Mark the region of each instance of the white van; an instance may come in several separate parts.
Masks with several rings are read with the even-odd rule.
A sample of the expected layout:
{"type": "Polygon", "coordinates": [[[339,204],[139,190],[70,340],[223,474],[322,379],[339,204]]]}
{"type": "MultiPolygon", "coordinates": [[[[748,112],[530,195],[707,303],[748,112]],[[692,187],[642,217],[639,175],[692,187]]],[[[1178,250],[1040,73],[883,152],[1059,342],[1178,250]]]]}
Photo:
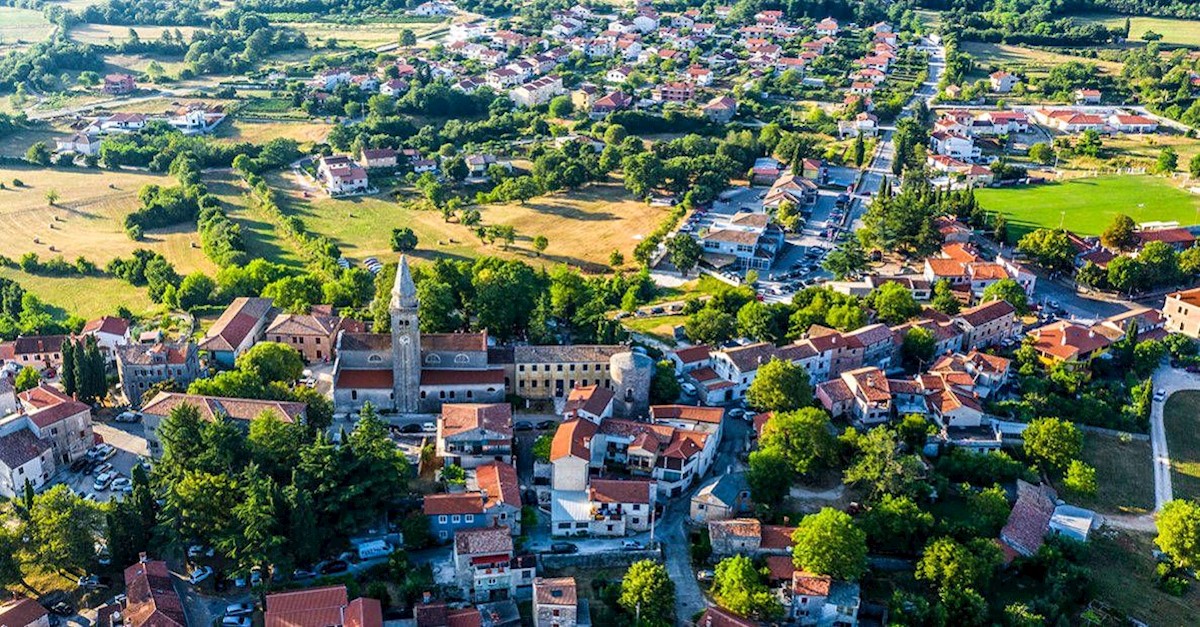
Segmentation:
{"type": "Polygon", "coordinates": [[[358,545],[357,549],[357,553],[360,560],[366,560],[380,557],[384,557],[390,554],[393,550],[390,544],[382,540],[377,540],[358,545]]]}

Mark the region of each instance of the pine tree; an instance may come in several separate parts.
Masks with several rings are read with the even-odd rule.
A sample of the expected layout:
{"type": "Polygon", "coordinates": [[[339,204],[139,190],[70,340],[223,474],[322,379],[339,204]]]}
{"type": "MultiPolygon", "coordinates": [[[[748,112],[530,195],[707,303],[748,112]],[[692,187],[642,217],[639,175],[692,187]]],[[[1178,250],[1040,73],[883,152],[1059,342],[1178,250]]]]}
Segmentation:
{"type": "Polygon", "coordinates": [[[74,350],[74,343],[70,340],[66,340],[62,346],[62,365],[61,369],[64,392],[69,396],[75,396],[77,389],[77,383],[75,367],[74,350]]]}

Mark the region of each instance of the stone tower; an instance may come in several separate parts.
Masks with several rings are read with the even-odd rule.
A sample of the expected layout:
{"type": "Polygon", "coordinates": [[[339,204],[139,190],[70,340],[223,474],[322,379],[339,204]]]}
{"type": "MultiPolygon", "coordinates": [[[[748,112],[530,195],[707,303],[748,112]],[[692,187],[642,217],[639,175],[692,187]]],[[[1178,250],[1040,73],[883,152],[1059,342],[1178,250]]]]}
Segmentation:
{"type": "Polygon", "coordinates": [[[392,292],[389,310],[391,319],[392,357],[394,406],[399,413],[417,413],[420,405],[419,393],[421,370],[419,321],[418,316],[418,299],[406,257],[401,255],[392,292]]]}

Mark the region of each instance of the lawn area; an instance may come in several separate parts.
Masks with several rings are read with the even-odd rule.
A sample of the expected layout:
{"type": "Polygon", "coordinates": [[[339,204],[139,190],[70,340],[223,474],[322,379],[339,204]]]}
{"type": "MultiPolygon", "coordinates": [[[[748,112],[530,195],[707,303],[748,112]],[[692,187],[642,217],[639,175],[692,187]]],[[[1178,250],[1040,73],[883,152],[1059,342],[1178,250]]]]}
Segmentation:
{"type": "Polygon", "coordinates": [[[1097,469],[1098,493],[1094,498],[1073,498],[1073,503],[1105,513],[1142,514],[1154,508],[1153,473],[1150,442],[1135,439],[1125,444],[1115,437],[1085,432],[1083,454],[1083,461],[1097,469]]]}
{"type": "MultiPolygon", "coordinates": [[[[1130,16],[1130,40],[1137,41],[1144,41],[1143,36],[1147,31],[1152,31],[1162,36],[1161,42],[1171,44],[1178,44],[1194,47],[1200,45],[1200,21],[1152,17],[1130,16]]],[[[1108,28],[1114,28],[1123,29],[1127,16],[1110,14],[1086,14],[1075,17],[1075,20],[1082,23],[1098,23],[1108,28]]]]}
{"type": "Polygon", "coordinates": [[[373,48],[386,44],[398,42],[400,29],[405,28],[412,30],[417,37],[421,38],[434,32],[445,29],[445,22],[379,23],[357,24],[339,24],[328,22],[307,22],[303,23],[290,23],[286,25],[304,32],[312,44],[323,43],[336,39],[338,44],[364,48],[373,48]]]}
{"type": "MultiPolygon", "coordinates": [[[[1121,63],[1099,59],[1092,59],[1025,47],[1011,45],[976,42],[964,42],[961,46],[962,50],[970,54],[976,61],[984,66],[999,65],[1011,67],[1017,66],[1032,74],[1047,73],[1052,67],[1071,61],[1080,61],[1097,65],[1101,70],[1111,74],[1119,73],[1122,67],[1121,63]]],[[[981,76],[988,72],[982,72],[981,76]]]]}
{"type": "Polygon", "coordinates": [[[71,39],[82,43],[105,44],[111,40],[120,43],[129,39],[131,30],[136,31],[140,40],[145,41],[158,40],[164,32],[180,31],[186,40],[190,41],[197,30],[204,30],[190,26],[135,26],[82,23],[71,27],[70,34],[71,39]]]}
{"type": "Polygon", "coordinates": [[[1172,469],[1172,486],[1175,498],[1188,499],[1200,498],[1200,391],[1180,391],[1168,398],[1163,409],[1167,443],[1172,469]]]}
{"type": "Polygon", "coordinates": [[[631,331],[651,336],[671,346],[675,346],[677,342],[674,337],[674,327],[685,323],[687,316],[681,315],[668,315],[666,316],[642,317],[629,317],[622,320],[623,325],[631,331]]]}
{"type": "Polygon", "coordinates": [[[1000,189],[981,189],[975,192],[980,205],[986,209],[1003,213],[1009,221],[1009,241],[1015,241],[1025,233],[1038,228],[1056,228],[1060,225],[1079,234],[1089,236],[1099,235],[1117,213],[1125,213],[1139,223],[1151,221],[1177,221],[1183,224],[1195,224],[1200,206],[1200,198],[1177,188],[1167,179],[1149,176],[1108,176],[1074,179],[1066,182],[1000,189]]]}
{"type": "Polygon", "coordinates": [[[319,142],[323,140],[331,128],[328,124],[306,121],[269,121],[247,120],[233,117],[223,121],[212,137],[218,141],[225,141],[231,143],[247,142],[261,144],[278,137],[293,139],[302,144],[319,142]]]}
{"type": "Polygon", "coordinates": [[[9,7],[0,7],[0,47],[19,46],[40,41],[48,38],[54,29],[53,25],[44,17],[40,10],[9,7]]]}
{"type": "Polygon", "coordinates": [[[135,313],[143,313],[156,307],[149,299],[145,286],[137,287],[114,277],[49,277],[29,275],[17,269],[0,267],[0,277],[17,281],[23,288],[59,310],[64,315],[77,315],[90,319],[104,315],[114,315],[117,307],[123,305],[135,313]]]}
{"type": "Polygon", "coordinates": [[[57,137],[63,137],[65,133],[52,128],[43,127],[28,129],[19,129],[12,133],[0,138],[0,156],[9,157],[23,157],[30,146],[40,141],[45,141],[52,151],[54,146],[53,140],[57,137]]]}
{"type": "Polygon", "coordinates": [[[536,265],[564,263],[597,272],[607,271],[608,256],[613,249],[620,249],[628,260],[641,236],[650,233],[666,215],[667,209],[649,207],[644,203],[632,200],[621,186],[614,184],[593,185],[584,189],[538,197],[524,204],[481,206],[483,224],[488,225],[513,225],[517,232],[515,244],[506,250],[501,244],[482,245],[471,228],[452,222],[445,222],[438,212],[410,210],[383,196],[332,199],[316,192],[306,199],[290,175],[270,176],[271,185],[288,194],[291,209],[312,231],[331,237],[349,257],[360,260],[368,256],[395,257],[389,242],[392,227],[410,227],[418,235],[419,245],[413,256],[425,259],[444,257],[467,259],[483,254],[523,259],[536,265]],[[540,257],[532,248],[532,239],[539,234],[548,238],[548,248],[540,257]]]}
{"type": "Polygon", "coordinates": [[[224,209],[229,217],[241,226],[244,244],[251,257],[266,259],[296,268],[302,268],[304,264],[289,243],[279,237],[274,224],[258,213],[247,207],[244,186],[241,179],[230,173],[208,175],[205,181],[210,191],[222,199],[224,209]]]}
{"type": "Polygon", "coordinates": [[[1151,552],[1154,548],[1152,535],[1117,531],[1112,537],[1099,533],[1092,534],[1083,564],[1091,571],[1095,599],[1150,625],[1197,625],[1200,621],[1200,589],[1193,583],[1191,590],[1182,597],[1168,595],[1155,587],[1155,563],[1151,552]]]}
{"type": "Polygon", "coordinates": [[[211,273],[215,269],[200,250],[194,224],[149,231],[142,242],[133,241],[124,233],[122,222],[125,215],[136,208],[138,190],[145,184],[173,185],[174,181],[166,176],[139,172],[118,172],[94,169],[44,169],[4,166],[0,168],[0,179],[10,187],[0,192],[0,228],[6,235],[2,253],[14,259],[27,252],[37,252],[44,260],[60,254],[70,261],[82,255],[102,267],[114,257],[127,255],[136,248],[146,248],[160,252],[172,262],[182,275],[198,269],[211,273]],[[54,207],[48,205],[44,194],[53,189],[61,196],[54,207]],[[22,180],[27,187],[16,188],[12,185],[13,178],[22,180]]]}

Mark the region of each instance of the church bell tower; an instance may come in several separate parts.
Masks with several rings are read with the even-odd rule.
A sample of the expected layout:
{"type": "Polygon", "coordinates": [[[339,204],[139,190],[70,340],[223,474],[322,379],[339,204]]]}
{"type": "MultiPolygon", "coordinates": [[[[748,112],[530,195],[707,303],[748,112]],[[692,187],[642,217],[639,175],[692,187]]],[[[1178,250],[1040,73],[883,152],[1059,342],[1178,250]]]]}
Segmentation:
{"type": "Polygon", "coordinates": [[[397,412],[416,413],[420,410],[420,387],[421,365],[419,320],[418,313],[419,303],[406,256],[401,256],[391,296],[390,307],[393,366],[393,384],[394,406],[397,412]]]}

